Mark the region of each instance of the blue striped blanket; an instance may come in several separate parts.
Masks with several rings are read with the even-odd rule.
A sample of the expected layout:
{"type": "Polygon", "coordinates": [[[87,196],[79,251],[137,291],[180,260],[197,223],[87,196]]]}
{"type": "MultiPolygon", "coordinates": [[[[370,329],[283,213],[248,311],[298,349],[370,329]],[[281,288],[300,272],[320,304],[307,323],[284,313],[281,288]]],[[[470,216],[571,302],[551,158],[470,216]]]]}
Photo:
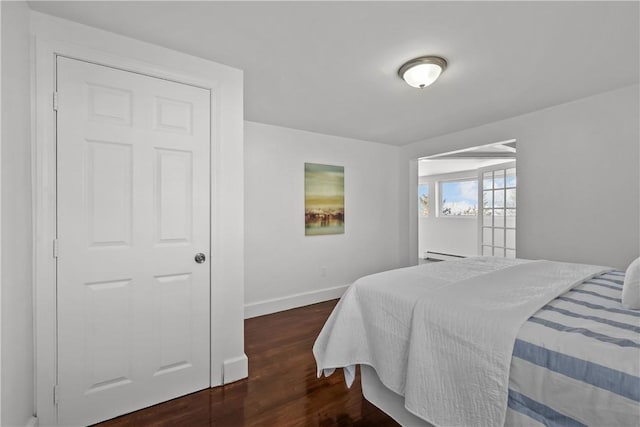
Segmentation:
{"type": "Polygon", "coordinates": [[[506,425],[587,426],[640,426],[640,311],[624,309],[620,303],[624,273],[615,270],[590,279],[554,300],[532,316],[521,328],[514,347],[510,370],[508,406],[506,425]]]}

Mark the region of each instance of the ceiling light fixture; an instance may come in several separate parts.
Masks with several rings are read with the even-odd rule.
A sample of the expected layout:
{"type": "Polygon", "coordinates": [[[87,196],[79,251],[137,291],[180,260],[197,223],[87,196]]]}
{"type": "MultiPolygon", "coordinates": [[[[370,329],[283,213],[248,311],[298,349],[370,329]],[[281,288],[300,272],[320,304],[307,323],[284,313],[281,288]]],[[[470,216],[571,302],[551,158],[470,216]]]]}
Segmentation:
{"type": "Polygon", "coordinates": [[[418,58],[412,59],[401,66],[398,71],[398,75],[408,84],[413,87],[422,89],[434,83],[447,66],[447,61],[443,58],[435,56],[424,56],[418,58]]]}

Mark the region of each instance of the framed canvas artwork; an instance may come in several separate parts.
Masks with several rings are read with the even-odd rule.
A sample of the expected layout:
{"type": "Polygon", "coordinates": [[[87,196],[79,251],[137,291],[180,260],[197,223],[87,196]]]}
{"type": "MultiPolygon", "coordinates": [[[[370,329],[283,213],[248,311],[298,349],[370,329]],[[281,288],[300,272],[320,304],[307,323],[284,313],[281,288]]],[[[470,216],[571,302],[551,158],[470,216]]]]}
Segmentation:
{"type": "Polygon", "coordinates": [[[339,234],[344,234],[344,166],[337,166],[309,163],[305,163],[305,236],[339,234]]]}

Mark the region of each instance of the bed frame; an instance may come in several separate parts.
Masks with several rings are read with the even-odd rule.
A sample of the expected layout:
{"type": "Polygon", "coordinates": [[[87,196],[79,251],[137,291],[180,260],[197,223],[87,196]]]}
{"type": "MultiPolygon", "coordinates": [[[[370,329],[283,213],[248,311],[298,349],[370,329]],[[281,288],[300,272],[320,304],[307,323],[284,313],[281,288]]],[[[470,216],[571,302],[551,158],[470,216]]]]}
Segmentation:
{"type": "Polygon", "coordinates": [[[380,409],[396,421],[403,426],[420,427],[434,427],[433,425],[417,417],[405,409],[404,404],[404,398],[384,386],[377,375],[376,371],[371,367],[367,365],[360,365],[362,392],[367,401],[368,401],[380,409]]]}

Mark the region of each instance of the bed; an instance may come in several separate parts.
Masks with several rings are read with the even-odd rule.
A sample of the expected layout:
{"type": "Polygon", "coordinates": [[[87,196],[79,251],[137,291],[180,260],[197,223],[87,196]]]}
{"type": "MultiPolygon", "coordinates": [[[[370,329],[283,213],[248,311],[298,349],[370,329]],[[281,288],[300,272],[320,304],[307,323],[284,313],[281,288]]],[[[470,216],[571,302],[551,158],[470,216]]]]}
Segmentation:
{"type": "Polygon", "coordinates": [[[361,278],[348,289],[328,319],[313,348],[319,375],[330,375],[336,369],[343,368],[348,386],[354,380],[356,365],[360,366],[363,395],[404,426],[456,425],[511,426],[559,425],[570,426],[640,426],[640,310],[629,310],[620,305],[624,273],[606,267],[576,264],[479,257],[423,265],[385,272],[361,278]]]}

